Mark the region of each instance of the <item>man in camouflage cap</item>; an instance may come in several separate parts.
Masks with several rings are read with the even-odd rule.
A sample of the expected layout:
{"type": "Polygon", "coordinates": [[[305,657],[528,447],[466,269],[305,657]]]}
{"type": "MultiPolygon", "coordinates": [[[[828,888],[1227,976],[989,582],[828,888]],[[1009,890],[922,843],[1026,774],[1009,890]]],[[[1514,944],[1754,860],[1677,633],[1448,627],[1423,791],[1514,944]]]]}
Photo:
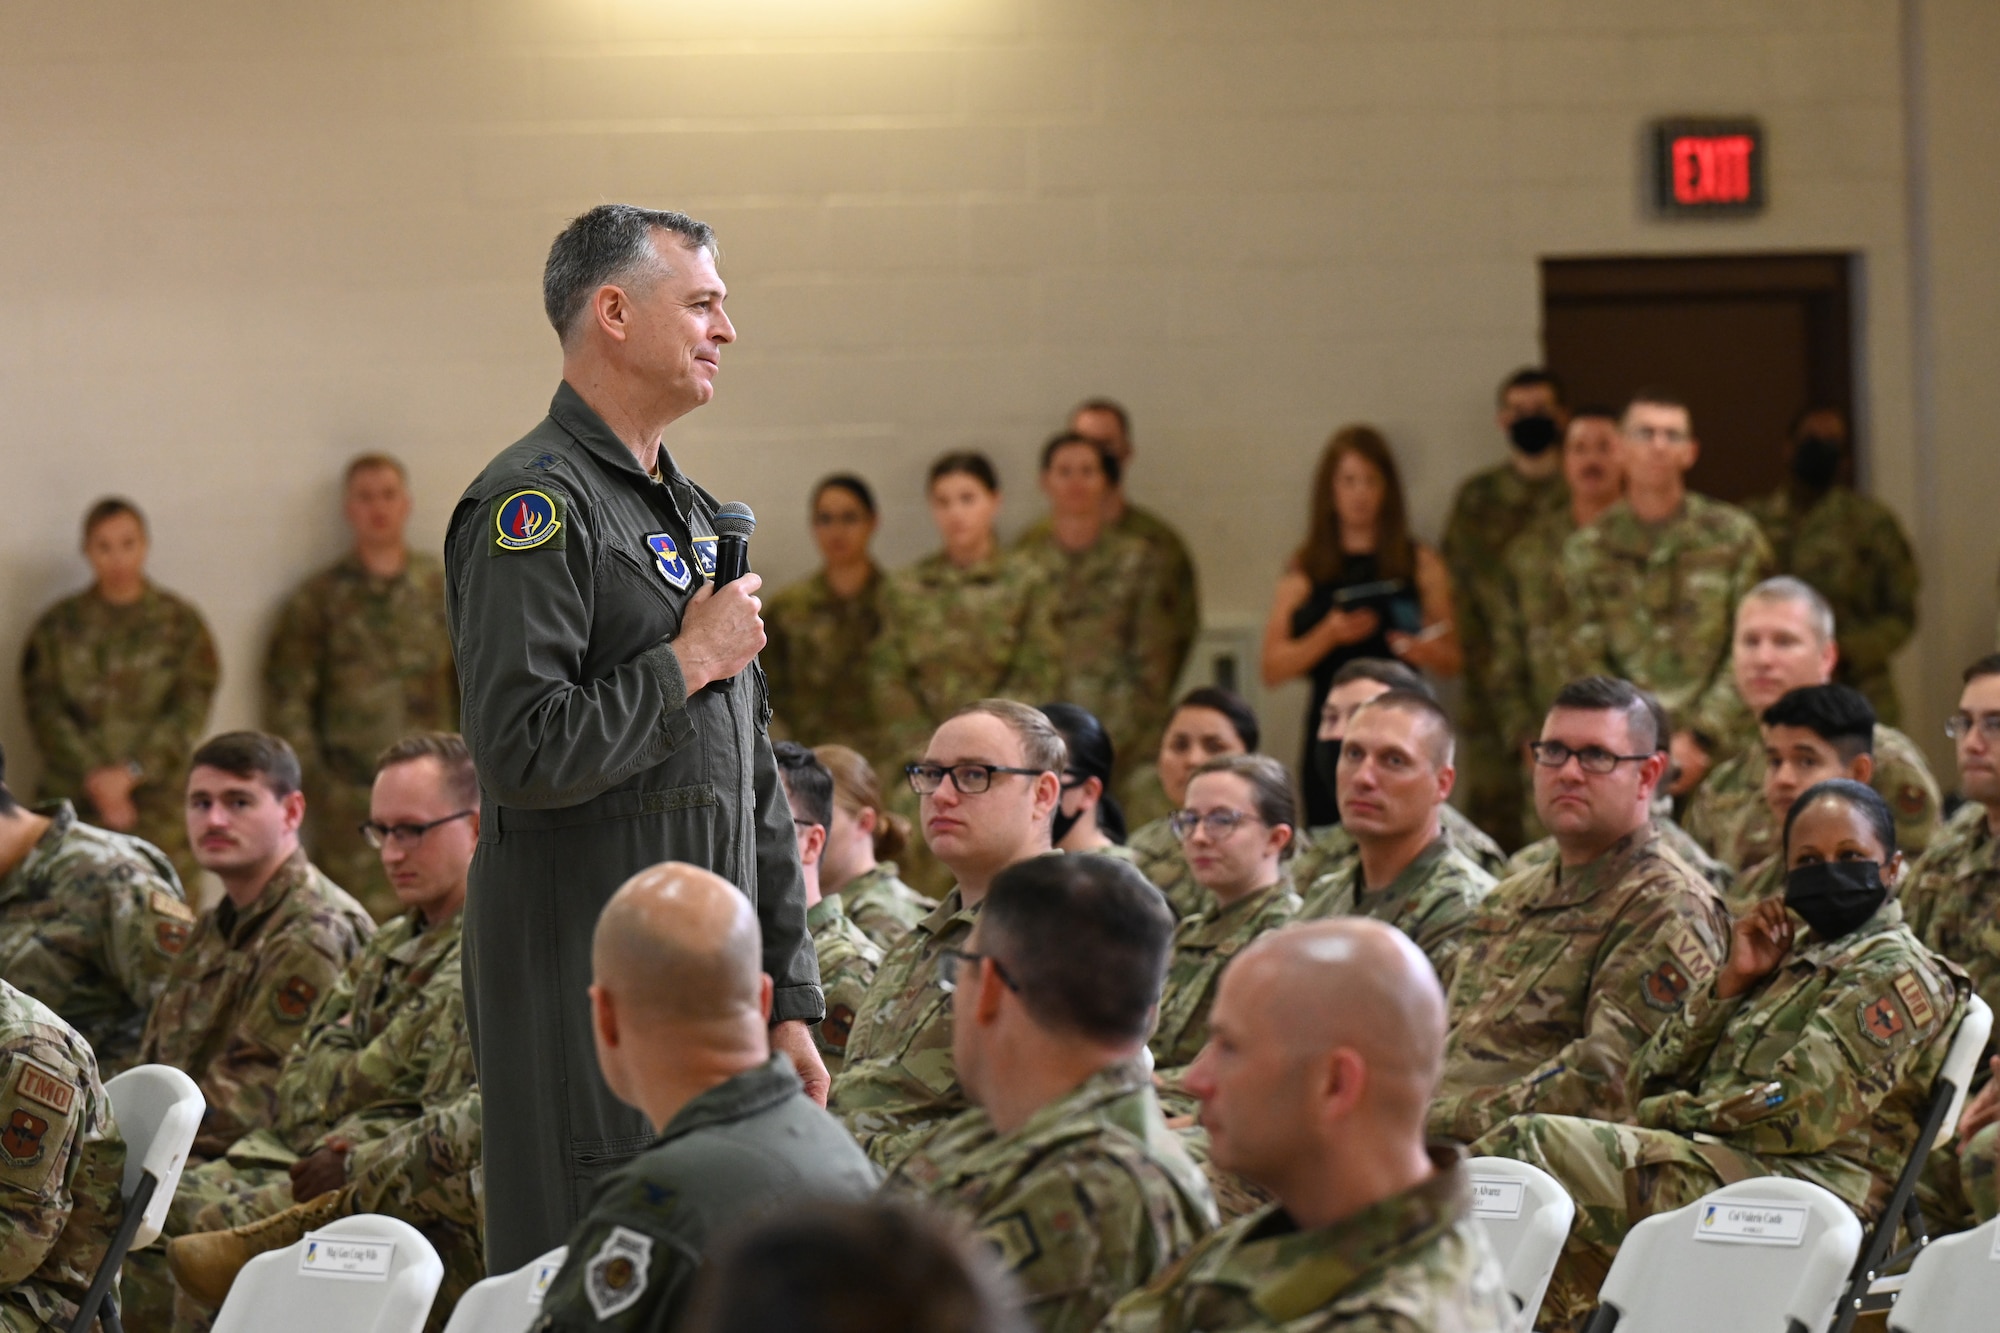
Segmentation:
{"type": "Polygon", "coordinates": [[[5,756],[0,753],[0,976],[62,1015],[92,1047],[101,1075],[116,1074],[133,1060],[149,1012],[195,921],[172,865],[158,849],[136,838],[83,824],[69,801],[33,810],[20,806],[4,782],[5,756]]]}
{"type": "Polygon", "coordinates": [[[309,813],[304,839],[317,864],[384,923],[404,910],[359,828],[367,820],[376,758],[392,743],[418,731],[457,731],[459,687],[444,615],[444,570],[437,556],[408,549],[404,534],[412,505],[404,466],[388,454],[370,453],[351,460],[345,474],[344,517],[355,538],[352,551],[305,582],[283,607],[268,650],[264,673],[268,726],[291,744],[302,760],[309,813]]]}
{"type": "Polygon", "coordinates": [[[821,892],[820,869],[835,805],[832,774],[811,749],[790,740],[772,744],[779,775],[792,812],[808,907],[806,924],[813,938],[826,1005],[826,1018],[812,1028],[815,1044],[830,1075],[837,1076],[842,1068],[854,1018],[881,962],[882,952],[846,911],[842,895],[827,896],[821,892]]]}
{"type": "Polygon", "coordinates": [[[1575,630],[1569,670],[1576,676],[1599,674],[1624,678],[1658,695],[1679,728],[1670,747],[1685,789],[1699,782],[1714,757],[1726,757],[1730,743],[1741,743],[1743,708],[1734,691],[1728,666],[1734,610],[1753,585],[1771,573],[1771,551],[1756,523],[1739,509],[1688,491],[1685,478],[1700,452],[1686,404],[1668,392],[1642,389],[1625,409],[1620,425],[1627,496],[1564,543],[1561,575],[1575,630]]]}
{"type": "MultiPolygon", "coordinates": [[[[1832,607],[1813,587],[1796,578],[1781,575],[1754,586],[1736,611],[1731,667],[1738,695],[1757,719],[1790,690],[1832,682],[1839,657],[1832,607]]],[[[1736,754],[1716,765],[1690,797],[1684,822],[1687,832],[1724,863],[1741,872],[1770,857],[1776,849],[1777,827],[1764,801],[1765,747],[1745,734],[1727,744],[1736,754]]],[[[1911,857],[1922,852],[1939,831],[1941,802],[1938,786],[1914,740],[1891,726],[1877,725],[1872,746],[1874,758],[1871,781],[1896,814],[1898,845],[1911,857]]]]}
{"type": "Polygon", "coordinates": [[[941,973],[945,954],[965,947],[994,878],[1009,865],[1051,851],[1051,825],[1065,765],[1065,743],[1041,712],[1011,700],[984,700],[967,707],[938,728],[919,763],[910,766],[910,783],[919,793],[923,834],[932,851],[956,876],[955,886],[938,907],[887,952],[852,1025],[843,1072],[828,1102],[874,1161],[888,1168],[938,1124],[969,1108],[953,1061],[950,1011],[941,973]]]}
{"type": "Polygon", "coordinates": [[[79,1034],[44,1004],[0,980],[0,1333],[22,1333],[70,1326],[122,1216],[121,1181],[126,1153],[91,1051],[79,1034]]]}
{"type": "Polygon", "coordinates": [[[1028,1314],[1043,1333],[1088,1333],[1120,1296],[1148,1282],[1215,1224],[1214,1205],[1203,1177],[1165,1122],[1140,1056],[1160,993],[1174,922],[1158,892],[1133,868],[1112,858],[1088,855],[1032,858],[999,874],[964,949],[950,954],[955,1063],[974,1108],[948,1122],[903,1159],[883,1189],[924,1199],[963,1220],[991,1243],[1022,1289],[1028,1314]]]}
{"type": "Polygon", "coordinates": [[[1277,1328],[1399,1333],[1417,1328],[1499,1333],[1514,1327],[1514,1309],[1484,1231],[1472,1218],[1471,1188],[1458,1148],[1425,1145],[1424,1110],[1437,1079],[1445,1031],[1444,997],[1427,959],[1402,933],[1375,920],[1351,918],[1294,925],[1263,936],[1226,970],[1212,1016],[1213,1037],[1189,1073],[1216,1164],[1269,1190],[1278,1202],[1222,1227],[1197,1245],[1154,1284],[1122,1301],[1101,1327],[1107,1333],[1234,1333],[1277,1328]]]}
{"type": "Polygon", "coordinates": [[[1501,882],[1485,898],[1466,930],[1450,995],[1452,1030],[1445,1050],[1443,1079],[1428,1121],[1433,1132],[1469,1143],[1511,1115],[1537,1110],[1621,1120],[1628,1114],[1623,1075],[1633,1051],[1678,1009],[1689,991],[1710,981],[1725,954],[1729,920],[1714,889],[1662,845],[1650,818],[1651,799],[1668,763],[1657,736],[1658,714],[1645,696],[1628,682],[1590,676],[1560,691],[1533,750],[1538,815],[1558,840],[1559,859],[1553,864],[1501,882]]]}

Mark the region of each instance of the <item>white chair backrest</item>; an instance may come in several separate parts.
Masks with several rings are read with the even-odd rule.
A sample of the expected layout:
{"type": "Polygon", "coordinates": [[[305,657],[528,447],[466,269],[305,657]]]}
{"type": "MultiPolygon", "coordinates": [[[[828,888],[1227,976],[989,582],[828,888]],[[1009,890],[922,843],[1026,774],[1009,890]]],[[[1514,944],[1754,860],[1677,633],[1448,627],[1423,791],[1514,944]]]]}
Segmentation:
{"type": "Polygon", "coordinates": [[[1990,1333],[2000,1318],[2000,1218],[1967,1232],[1937,1238],[1919,1253],[1887,1318],[1891,1333],[1990,1333]]]}
{"type": "Polygon", "coordinates": [[[213,1333],[261,1333],[281,1329],[288,1333],[421,1333],[444,1272],[430,1241],[407,1223],[381,1215],[366,1214],[337,1220],[293,1245],[254,1257],[239,1274],[214,1323],[213,1333]]]}
{"type": "Polygon", "coordinates": [[[1521,1312],[1519,1330],[1530,1330],[1570,1229],[1575,1211],[1574,1201],[1554,1177],[1530,1164],[1506,1158],[1481,1157],[1469,1160],[1465,1167],[1474,1189],[1474,1212],[1490,1238],[1503,1270],[1506,1287],[1521,1312]]]}
{"type": "Polygon", "coordinates": [[[1726,1186],[1681,1209],[1643,1220],[1626,1236],[1600,1292],[1599,1301],[1619,1309],[1618,1333],[1780,1333],[1792,1319],[1812,1330],[1827,1328],[1862,1242],[1862,1225],[1847,1204],[1819,1186],[1785,1177],[1760,1177],[1726,1186]]]}
{"type": "Polygon", "coordinates": [[[1967,1096],[1967,1090],[1991,1033],[1993,1021],[1992,1009],[1975,994],[1969,1000],[1959,1027],[1953,1038],[1938,1077],[1950,1080],[1954,1086],[1954,1095],[1937,1137],[1935,1146],[1947,1143],[1952,1139],[1967,1096]]]}
{"type": "Polygon", "coordinates": [[[144,1174],[150,1173],[158,1182],[131,1245],[134,1250],[152,1243],[161,1231],[207,1104],[197,1085],[186,1073],[164,1064],[138,1066],[115,1076],[105,1084],[119,1131],[128,1147],[120,1195],[130,1200],[144,1174]]]}
{"type": "Polygon", "coordinates": [[[444,1333],[524,1333],[539,1315],[544,1294],[565,1260],[567,1247],[558,1247],[514,1272],[486,1279],[472,1286],[458,1302],[444,1333]]]}

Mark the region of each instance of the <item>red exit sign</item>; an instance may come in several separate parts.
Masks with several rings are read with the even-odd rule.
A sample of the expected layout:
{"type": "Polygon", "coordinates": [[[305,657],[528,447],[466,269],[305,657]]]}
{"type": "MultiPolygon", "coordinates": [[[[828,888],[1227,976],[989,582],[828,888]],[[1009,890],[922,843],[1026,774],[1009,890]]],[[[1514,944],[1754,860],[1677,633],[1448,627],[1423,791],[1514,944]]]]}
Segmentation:
{"type": "Polygon", "coordinates": [[[1761,126],[1754,120],[1676,120],[1658,122],[1654,128],[1654,157],[1655,207],[1663,214],[1678,216],[1739,216],[1761,211],[1765,203],[1765,145],[1761,126]]]}

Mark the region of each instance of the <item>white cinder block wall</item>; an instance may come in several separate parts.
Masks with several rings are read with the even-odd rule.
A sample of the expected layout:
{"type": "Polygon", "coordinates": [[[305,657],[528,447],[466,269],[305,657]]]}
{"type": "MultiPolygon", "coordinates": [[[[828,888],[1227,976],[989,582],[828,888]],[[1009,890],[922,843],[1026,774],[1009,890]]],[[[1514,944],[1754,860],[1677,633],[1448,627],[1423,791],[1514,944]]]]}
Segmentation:
{"type": "Polygon", "coordinates": [[[1457,478],[1498,455],[1489,397],[1499,375],[1538,356],[1539,256],[1839,248],[1864,254],[1861,371],[1877,489],[1923,528],[1931,624],[1905,666],[1930,717],[1952,697],[1942,676],[1992,635],[1994,355],[1996,24],[1985,0],[1661,0],[399,0],[203,1],[155,7],[76,0],[0,13],[0,426],[8,500],[0,530],[0,734],[21,787],[35,770],[11,668],[38,608],[84,581],[75,522],[100,493],[130,493],[155,520],[157,577],[202,603],[221,638],[225,673],[216,726],[254,721],[262,641],[283,591],[341,547],[336,474],[351,452],[386,447],[410,461],[419,498],[415,537],[434,547],[459,488],[487,456],[537,420],[556,381],[556,346],[539,313],[540,259],[564,219],[603,199],[682,207],[718,225],[741,343],[726,357],[717,400],[671,436],[685,467],[762,516],[754,561],[778,583],[809,569],[805,488],[834,467],[864,471],[887,501],[879,554],[894,564],[931,549],[919,474],[938,450],[979,445],[1003,464],[1014,524],[1034,512],[1033,451],[1076,397],[1108,391],[1134,408],[1140,449],[1132,490],[1182,526],[1197,552],[1212,620],[1256,619],[1303,517],[1302,485],[1318,445],[1342,421],[1374,420],[1401,451],[1421,532],[1435,538],[1457,478]],[[1758,220],[1692,227],[1648,220],[1641,206],[1641,126],[1658,114],[1738,112],[1762,116],[1771,141],[1771,210],[1758,220]],[[1929,381],[1915,374],[1919,347],[1937,352],[1929,381]]]}

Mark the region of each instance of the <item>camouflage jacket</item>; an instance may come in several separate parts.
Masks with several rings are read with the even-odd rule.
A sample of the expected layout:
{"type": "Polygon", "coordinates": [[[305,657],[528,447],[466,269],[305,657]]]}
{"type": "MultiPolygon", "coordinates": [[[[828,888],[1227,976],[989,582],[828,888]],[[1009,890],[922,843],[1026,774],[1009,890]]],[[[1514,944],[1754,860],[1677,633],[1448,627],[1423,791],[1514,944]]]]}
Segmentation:
{"type": "Polygon", "coordinates": [[[62,1329],[70,1325],[123,1213],[121,1182],[126,1153],[92,1054],[84,1040],[47,1006],[0,981],[0,1329],[62,1329]]]}
{"type": "Polygon", "coordinates": [[[935,909],[938,904],[903,882],[895,863],[878,863],[873,869],[863,872],[828,897],[839,898],[846,914],[878,949],[885,952],[935,909]]]}
{"type": "MultiPolygon", "coordinates": [[[[1657,806],[1652,822],[1664,845],[1727,898],[1734,890],[1737,876],[1731,868],[1712,856],[1668,813],[1661,812],[1668,806],[1657,806]]],[[[1555,864],[1559,858],[1559,847],[1551,835],[1526,846],[1509,859],[1500,878],[1509,878],[1527,871],[1555,864]]]]}
{"type": "MultiPolygon", "coordinates": [[[[1304,890],[1328,874],[1353,867],[1359,851],[1352,836],[1343,825],[1332,825],[1309,832],[1289,864],[1293,883],[1304,890]]],[[[1464,858],[1496,878],[1501,877],[1509,858],[1495,841],[1454,807],[1448,804],[1440,807],[1441,828],[1445,840],[1464,858]]]]}
{"type": "MultiPolygon", "coordinates": [[[[1743,750],[1713,767],[1691,796],[1684,820],[1688,833],[1721,861],[1739,871],[1777,853],[1781,827],[1768,808],[1762,789],[1769,768],[1762,742],[1754,739],[1743,750]]],[[[1898,847],[1912,858],[1926,849],[1941,827],[1941,798],[1939,787],[1918,747],[1907,735],[1891,727],[1878,724],[1873,738],[1875,769],[1871,784],[1885,799],[1895,818],[1898,847]]]]}
{"type": "Polygon", "coordinates": [[[1724,903],[1732,918],[1740,915],[1761,901],[1774,895],[1782,895],[1786,888],[1787,870],[1781,857],[1773,856],[1744,871],[1724,894],[1724,903]]]}
{"type": "Polygon", "coordinates": [[[966,907],[955,887],[936,909],[886,952],[852,1024],[842,1074],[834,1082],[828,1104],[874,1161],[888,1168],[939,1122],[966,1110],[969,1104],[956,1074],[949,995],[940,982],[940,957],[946,950],[963,948],[978,917],[978,906],[966,907]]]}
{"type": "Polygon", "coordinates": [[[1185,919],[1204,909],[1212,900],[1206,890],[1194,879],[1181,842],[1171,829],[1168,817],[1147,822],[1129,834],[1126,846],[1136,867],[1161,890],[1177,919],[1185,919]]]}
{"type": "Polygon", "coordinates": [[[1915,632],[1920,577],[1917,562],[1899,520],[1884,504],[1841,485],[1801,511],[1796,494],[1785,487],[1744,506],[1762,528],[1773,549],[1778,571],[1803,578],[1825,597],[1835,612],[1839,653],[1837,679],[1867,694],[1883,723],[1898,724],[1900,709],[1890,669],[1893,657],[1915,632]]]}
{"type": "Polygon", "coordinates": [[[1501,626],[1509,611],[1502,555],[1517,537],[1544,515],[1566,510],[1570,496],[1559,469],[1541,480],[1522,477],[1509,460],[1467,477],[1458,490],[1440,548],[1454,584],[1454,621],[1469,669],[1465,672],[1464,689],[1468,729],[1487,730],[1497,721],[1493,709],[1504,685],[1493,670],[1493,652],[1501,626]]]}
{"type": "Polygon", "coordinates": [[[375,929],[364,909],[298,853],[278,868],[255,901],[240,909],[228,897],[199,919],[151,1015],[141,1045],[140,1062],[170,1064],[188,1073],[202,1089],[207,1105],[192,1155],[197,1161],[215,1158],[250,1130],[277,1122],[277,1079],[285,1057],[306,1032],[306,1024],[321,996],[334,986],[375,929]]]}
{"type": "MultiPolygon", "coordinates": [[[[1912,932],[1931,950],[1964,967],[1977,994],[2000,1014],[2000,843],[1989,830],[1986,807],[1970,802],[1955,814],[1928,850],[1905,875],[1898,894],[1912,932]]],[[[2000,1037],[1989,1042],[1988,1054],[2000,1049],[2000,1037]]]]}
{"type": "Polygon", "coordinates": [[[1553,698],[1567,682],[1571,632],[1568,604],[1561,575],[1562,549],[1578,526],[1568,506],[1542,513],[1506,545],[1497,575],[1485,575],[1497,584],[1501,594],[1493,611],[1492,640],[1488,681],[1499,736],[1510,747],[1536,736],[1553,698]]]}
{"type": "Polygon", "coordinates": [[[1327,1227],[1304,1232],[1276,1205],[1224,1226],[1199,1243],[1155,1284],[1124,1299],[1100,1327],[1102,1333],[1449,1333],[1505,1333],[1517,1326],[1514,1305],[1485,1231],[1474,1219],[1470,1184],[1459,1149],[1433,1145],[1430,1151],[1436,1173],[1424,1183],[1327,1227]]]}
{"type": "Polygon", "coordinates": [[[356,1211],[385,1213],[424,1227],[438,1223],[479,1232],[483,1227],[481,1103],[469,1036],[461,1032],[459,1040],[440,1052],[430,1064],[415,1099],[422,1112],[402,1121],[383,1135],[357,1143],[347,1160],[350,1185],[356,1190],[356,1211]]]}
{"type": "Polygon", "coordinates": [[[1339,916],[1366,916],[1398,928],[1422,949],[1446,987],[1450,986],[1465,925],[1496,882],[1494,877],[1464,857],[1442,835],[1416,856],[1388,886],[1371,892],[1364,887],[1358,854],[1347,867],[1321,877],[1304,890],[1300,917],[1307,920],[1339,916]]]}
{"type": "Polygon", "coordinates": [[[882,631],[884,574],[872,567],[869,579],[854,597],[839,597],[830,589],[823,570],[774,594],[764,606],[767,643],[759,658],[766,674],[774,716],[772,731],[810,745],[840,742],[871,758],[880,752],[873,686],[868,671],[874,644],[882,631]]]}
{"type": "Polygon", "coordinates": [[[1167,1126],[1143,1070],[1134,1062],[1105,1068],[1042,1109],[1012,1134],[998,1135],[983,1110],[973,1109],[951,1120],[910,1154],[884,1184],[884,1191],[932,1203],[963,1220],[989,1242],[1022,1289],[1027,1313],[1041,1333],[1089,1333],[1120,1297],[1148,1282],[1217,1223],[1207,1182],[1167,1126]]]}
{"type": "Polygon", "coordinates": [[[823,1021],[812,1028],[815,1044],[830,1075],[838,1075],[842,1068],[852,1026],[884,955],[844,910],[839,896],[826,896],[807,910],[807,926],[815,945],[826,1012],[823,1021]]]}
{"type": "Polygon", "coordinates": [[[422,730],[457,731],[459,722],[459,688],[444,612],[444,569],[437,557],[411,551],[405,572],[386,580],[373,576],[352,553],[307,580],[283,606],[263,668],[269,728],[292,744],[310,778],[354,785],[372,784],[380,752],[407,735],[422,730]]]}
{"type": "Polygon", "coordinates": [[[1729,667],[1735,610],[1744,595],[1772,570],[1771,550],[1754,521],[1734,507],[1690,492],[1680,513],[1660,526],[1642,524],[1625,500],[1617,503],[1594,524],[1571,535],[1563,547],[1562,575],[1574,625],[1569,672],[1573,677],[1599,673],[1626,679],[1656,693],[1678,727],[1722,743],[1740,734],[1744,708],[1736,694],[1729,667]]]}
{"type": "Polygon", "coordinates": [[[1821,1184],[1870,1220],[1878,1216],[1915,1146],[1932,1090],[1971,988],[1963,970],[1927,950],[1903,924],[1900,907],[1892,899],[1855,932],[1824,942],[1806,932],[1778,968],[1747,992],[1727,1000],[1717,997],[1712,984],[1697,989],[1634,1056],[1627,1078],[1627,1090],[1639,1125],[1713,1137],[1772,1171],[1821,1184]]]}
{"type": "Polygon", "coordinates": [[[1557,863],[1502,881],[1488,894],[1466,931],[1449,999],[1450,1025],[1441,1084],[1429,1116],[1432,1132],[1470,1142],[1511,1115],[1540,1112],[1622,1121],[1628,1117],[1624,1080],[1632,1053],[1679,1008],[1688,992],[1711,981],[1727,954],[1731,925],[1711,885],[1665,848],[1650,824],[1627,835],[1589,864],[1572,870],[1557,863]]]}
{"type": "Polygon", "coordinates": [[[1158,1069],[1171,1072],[1191,1063],[1207,1040],[1207,1020],[1221,973],[1231,959],[1258,936],[1289,923],[1300,913],[1301,899],[1284,880],[1254,891],[1224,906],[1211,896],[1208,907],[1179,923],[1159,1006],[1158,1022],[1149,1044],[1158,1069]]]}
{"type": "Polygon", "coordinates": [[[139,839],[81,823],[68,802],[39,810],[51,824],[21,864],[0,881],[0,977],[66,1017],[93,1050],[102,1076],[122,1071],[136,1055],[147,1016],[195,922],[171,863],[155,848],[139,839]]]}

